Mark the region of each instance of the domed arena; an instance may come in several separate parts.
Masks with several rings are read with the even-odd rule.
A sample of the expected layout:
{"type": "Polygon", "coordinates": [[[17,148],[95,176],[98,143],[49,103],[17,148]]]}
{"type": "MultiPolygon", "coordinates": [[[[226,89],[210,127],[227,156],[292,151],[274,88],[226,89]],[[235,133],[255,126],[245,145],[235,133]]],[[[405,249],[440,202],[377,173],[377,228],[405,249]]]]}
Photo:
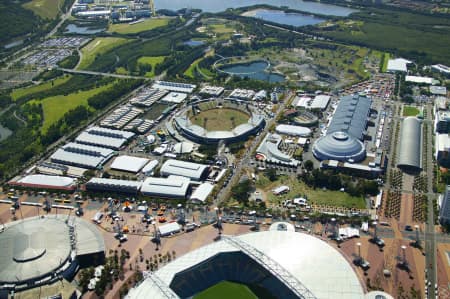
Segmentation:
{"type": "Polygon", "coordinates": [[[344,161],[359,162],[365,159],[366,155],[366,151],[363,143],[359,140],[347,134],[347,133],[338,131],[327,135],[320,138],[314,143],[312,151],[315,157],[319,160],[333,160],[344,161]]]}
{"type": "Polygon", "coordinates": [[[67,216],[40,216],[21,220],[5,224],[0,231],[0,290],[8,290],[21,291],[57,281],[63,278],[71,280],[79,267],[88,262],[94,265],[103,263],[105,246],[102,236],[95,226],[84,220],[74,217],[68,219],[67,216]]]}
{"type": "Polygon", "coordinates": [[[130,299],[145,298],[206,298],[200,295],[206,290],[210,290],[224,282],[238,283],[247,286],[253,293],[266,298],[334,298],[338,299],[361,298],[365,296],[363,287],[356,273],[346,259],[334,248],[324,241],[307,234],[278,229],[267,231],[251,233],[239,236],[223,236],[220,240],[191,252],[178,258],[155,272],[146,276],[144,280],[134,288],[130,290],[126,298],[130,299]]]}
{"type": "Polygon", "coordinates": [[[257,111],[255,107],[245,101],[237,100],[216,100],[198,101],[183,109],[175,115],[172,121],[175,129],[183,136],[188,139],[197,143],[212,144],[220,142],[230,143],[245,140],[251,135],[255,134],[265,127],[265,117],[257,111]]]}

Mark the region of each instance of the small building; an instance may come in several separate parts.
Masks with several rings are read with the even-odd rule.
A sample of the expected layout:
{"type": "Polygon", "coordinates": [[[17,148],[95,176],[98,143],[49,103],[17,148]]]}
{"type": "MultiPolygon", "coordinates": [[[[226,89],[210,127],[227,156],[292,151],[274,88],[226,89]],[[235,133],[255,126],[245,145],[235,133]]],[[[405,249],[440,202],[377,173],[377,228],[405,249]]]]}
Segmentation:
{"type": "Polygon", "coordinates": [[[274,189],[272,191],[274,195],[280,195],[284,193],[286,193],[290,191],[290,187],[285,185],[283,185],[278,187],[277,187],[274,189]]]}
{"type": "Polygon", "coordinates": [[[244,89],[234,89],[229,96],[231,98],[233,98],[243,100],[251,100],[254,96],[256,91],[244,89]]]}
{"type": "Polygon", "coordinates": [[[439,220],[441,224],[445,225],[450,224],[450,187],[448,184],[442,197],[441,196],[442,200],[440,204],[439,220]]]}
{"type": "Polygon", "coordinates": [[[441,134],[445,134],[450,133],[450,111],[444,110],[437,110],[435,114],[435,132],[441,134]]]}
{"type": "Polygon", "coordinates": [[[438,164],[442,166],[449,167],[450,165],[450,136],[446,133],[444,134],[436,134],[436,144],[435,149],[436,147],[435,157],[438,164]]]}
{"type": "Polygon", "coordinates": [[[173,198],[185,199],[188,195],[190,187],[190,179],[185,177],[172,175],[166,178],[160,178],[150,177],[144,180],[142,184],[141,191],[143,195],[154,197],[173,198]]]}
{"type": "Polygon", "coordinates": [[[224,88],[223,87],[211,86],[205,86],[200,90],[199,94],[204,96],[208,96],[219,97],[224,92],[224,88]]]}
{"type": "Polygon", "coordinates": [[[158,230],[161,236],[164,237],[172,235],[180,232],[181,230],[181,226],[176,222],[173,222],[158,226],[158,230]]]}
{"type": "Polygon", "coordinates": [[[116,157],[111,165],[111,169],[133,173],[138,173],[149,161],[149,159],[131,156],[125,155],[120,156],[116,157]]]}
{"type": "Polygon", "coordinates": [[[137,194],[139,189],[141,188],[142,182],[137,181],[125,180],[114,179],[102,178],[91,178],[85,185],[86,191],[115,192],[129,194],[137,194]]]}
{"type": "Polygon", "coordinates": [[[433,70],[444,74],[448,76],[450,75],[450,67],[440,64],[435,64],[437,65],[432,65],[431,68],[433,70]]]}
{"type": "Polygon", "coordinates": [[[447,92],[447,90],[445,86],[430,86],[430,93],[432,93],[434,95],[446,96],[447,92]]]}
{"type": "Polygon", "coordinates": [[[176,92],[171,92],[161,99],[162,102],[169,103],[173,103],[178,104],[184,102],[187,97],[187,95],[186,93],[176,92]]]}
{"type": "Polygon", "coordinates": [[[176,92],[188,93],[189,94],[193,92],[193,91],[197,86],[193,84],[180,83],[176,82],[161,81],[157,81],[153,84],[152,88],[157,89],[166,90],[176,92]]]}
{"type": "Polygon", "coordinates": [[[152,176],[154,172],[155,169],[159,163],[159,161],[155,159],[155,160],[150,161],[149,163],[142,168],[142,173],[147,176],[152,176]]]}
{"type": "Polygon", "coordinates": [[[178,176],[183,176],[193,180],[200,181],[205,179],[208,174],[209,166],[207,165],[189,162],[178,160],[173,159],[169,159],[161,166],[160,172],[162,176],[169,176],[173,175],[178,176]]]}
{"type": "Polygon", "coordinates": [[[206,200],[212,191],[213,191],[214,187],[215,186],[210,183],[206,182],[198,186],[193,192],[190,198],[191,201],[198,203],[202,203],[202,204],[206,202],[206,200]]]}
{"type": "Polygon", "coordinates": [[[398,58],[396,59],[389,59],[388,61],[387,68],[387,72],[391,72],[393,73],[398,72],[402,72],[406,73],[407,71],[407,65],[413,62],[410,61],[402,58],[398,58]]]}
{"type": "Polygon", "coordinates": [[[292,125],[279,124],[281,125],[276,126],[275,130],[277,133],[292,136],[305,137],[309,137],[311,134],[311,129],[304,127],[292,125]]]}
{"type": "Polygon", "coordinates": [[[9,181],[9,185],[16,186],[20,186],[30,188],[50,189],[61,190],[65,190],[72,191],[76,189],[76,179],[68,177],[63,176],[59,176],[38,174],[31,174],[33,175],[28,175],[16,180],[9,181]]]}

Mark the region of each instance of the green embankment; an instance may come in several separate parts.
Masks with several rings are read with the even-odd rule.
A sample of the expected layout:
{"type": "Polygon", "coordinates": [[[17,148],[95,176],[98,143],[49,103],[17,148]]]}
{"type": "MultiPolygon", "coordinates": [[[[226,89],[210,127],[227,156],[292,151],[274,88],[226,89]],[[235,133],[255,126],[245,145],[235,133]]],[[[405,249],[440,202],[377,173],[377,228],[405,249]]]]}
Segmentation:
{"type": "Polygon", "coordinates": [[[54,19],[58,16],[59,10],[62,5],[64,1],[65,0],[33,0],[30,2],[26,2],[28,3],[23,4],[23,7],[32,11],[39,16],[44,19],[54,19]]]}
{"type": "Polygon", "coordinates": [[[81,49],[82,57],[80,64],[78,65],[78,69],[86,69],[95,61],[97,57],[109,51],[126,43],[132,41],[127,39],[122,38],[108,37],[99,37],[101,38],[96,38],[89,43],[81,49]]]}
{"type": "Polygon", "coordinates": [[[169,23],[170,18],[150,18],[138,23],[132,24],[125,23],[119,24],[111,24],[108,29],[109,32],[112,32],[120,34],[132,34],[150,30],[160,27],[165,26],[169,23]]]}
{"type": "Polygon", "coordinates": [[[13,90],[11,94],[12,99],[15,101],[20,98],[24,96],[25,96],[39,92],[45,91],[62,84],[68,81],[71,77],[70,75],[66,75],[68,76],[61,77],[54,80],[43,83],[38,85],[30,86],[13,90]]]}

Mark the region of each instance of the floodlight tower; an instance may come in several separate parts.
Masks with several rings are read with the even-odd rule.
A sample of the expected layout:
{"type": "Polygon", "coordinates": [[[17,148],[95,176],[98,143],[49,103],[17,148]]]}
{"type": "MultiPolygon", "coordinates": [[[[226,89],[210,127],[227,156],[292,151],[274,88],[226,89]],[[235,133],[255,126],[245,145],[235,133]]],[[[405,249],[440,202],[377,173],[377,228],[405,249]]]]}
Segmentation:
{"type": "Polygon", "coordinates": [[[152,221],[152,223],[154,230],[154,241],[156,245],[156,251],[160,250],[159,249],[160,244],[161,246],[161,241],[159,231],[157,229],[156,225],[156,221],[152,221]]]}
{"type": "Polygon", "coordinates": [[[376,240],[377,240],[378,236],[377,238],[377,222],[375,221],[373,222],[374,230],[373,239],[376,240]]]}

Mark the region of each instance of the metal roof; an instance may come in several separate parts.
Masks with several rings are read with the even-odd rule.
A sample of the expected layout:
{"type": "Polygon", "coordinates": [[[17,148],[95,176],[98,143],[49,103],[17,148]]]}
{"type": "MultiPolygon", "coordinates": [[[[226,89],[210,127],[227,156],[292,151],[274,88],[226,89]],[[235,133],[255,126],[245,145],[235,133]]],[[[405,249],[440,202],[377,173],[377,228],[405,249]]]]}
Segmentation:
{"type": "Polygon", "coordinates": [[[96,126],[87,129],[79,135],[75,140],[78,143],[97,146],[101,146],[114,149],[118,149],[126,142],[135,135],[134,133],[125,131],[108,129],[96,126]]]}
{"type": "Polygon", "coordinates": [[[121,187],[134,188],[137,190],[136,191],[141,187],[142,183],[143,182],[138,181],[124,180],[115,179],[101,178],[92,178],[85,184],[88,185],[100,185],[106,187],[110,186],[111,187],[121,187]]]}
{"type": "Polygon", "coordinates": [[[397,166],[401,168],[411,168],[417,170],[421,170],[421,155],[422,133],[422,129],[421,122],[418,118],[414,117],[408,117],[402,120],[400,143],[400,147],[397,166]]]}
{"type": "Polygon", "coordinates": [[[207,260],[220,253],[241,251],[251,258],[256,260],[298,294],[300,298],[312,298],[359,299],[364,298],[363,288],[357,275],[347,260],[334,248],[327,243],[313,236],[302,233],[275,230],[247,234],[235,237],[227,237],[186,254],[174,260],[151,275],[161,283],[156,284],[154,279],[147,278],[135,288],[130,290],[127,299],[149,297],[156,299],[161,298],[168,298],[162,291],[161,285],[169,286],[177,273],[184,271],[207,260]]]}
{"type": "Polygon", "coordinates": [[[313,146],[312,151],[315,157],[320,160],[330,160],[347,161],[351,159],[355,162],[358,162],[365,159],[366,155],[366,151],[362,142],[346,133],[342,132],[335,132],[324,136],[315,141],[313,146]]]}
{"type": "Polygon", "coordinates": [[[66,187],[71,186],[75,184],[75,179],[69,177],[59,176],[46,175],[38,174],[32,174],[34,175],[29,175],[22,178],[18,180],[18,183],[48,186],[62,187],[66,187]]]}
{"type": "Polygon", "coordinates": [[[111,165],[111,169],[119,170],[136,173],[140,171],[149,161],[149,159],[131,156],[125,155],[120,156],[116,157],[111,165]]]}
{"type": "Polygon", "coordinates": [[[61,147],[67,152],[71,152],[78,153],[86,155],[95,156],[99,156],[106,157],[110,156],[115,153],[114,152],[113,150],[107,148],[94,146],[87,145],[71,142],[61,147]]]}
{"type": "Polygon", "coordinates": [[[387,69],[388,72],[394,72],[398,71],[401,72],[407,72],[407,64],[411,63],[411,61],[402,58],[398,58],[396,59],[390,59],[388,60],[387,69]]]}
{"type": "Polygon", "coordinates": [[[355,95],[349,95],[340,98],[340,100],[327,130],[327,134],[338,132],[345,132],[358,139],[363,139],[367,122],[369,117],[370,108],[372,103],[371,99],[363,96],[355,95]]]}
{"type": "Polygon", "coordinates": [[[204,175],[209,166],[207,165],[189,162],[179,160],[169,159],[161,166],[160,172],[162,176],[168,176],[172,175],[183,176],[189,178],[193,180],[200,180],[204,175]]]}
{"type": "Polygon", "coordinates": [[[275,129],[277,133],[282,134],[284,134],[292,136],[296,136],[307,137],[311,135],[311,129],[305,127],[299,126],[291,125],[279,124],[281,125],[277,125],[275,129]]]}
{"type": "Polygon", "coordinates": [[[106,158],[102,156],[96,156],[79,153],[67,151],[63,148],[60,148],[54,153],[50,156],[50,160],[55,163],[59,163],[69,165],[74,165],[89,168],[95,168],[101,165],[106,162],[106,158]]]}
{"type": "Polygon", "coordinates": [[[213,185],[210,183],[206,182],[198,186],[192,194],[190,198],[192,201],[196,201],[204,203],[209,195],[212,191],[214,189],[214,185],[213,185]]]}
{"type": "Polygon", "coordinates": [[[186,198],[190,182],[189,178],[178,176],[172,175],[166,178],[162,178],[150,177],[144,180],[142,184],[141,190],[142,194],[150,196],[158,196],[172,198],[186,198]]]}

